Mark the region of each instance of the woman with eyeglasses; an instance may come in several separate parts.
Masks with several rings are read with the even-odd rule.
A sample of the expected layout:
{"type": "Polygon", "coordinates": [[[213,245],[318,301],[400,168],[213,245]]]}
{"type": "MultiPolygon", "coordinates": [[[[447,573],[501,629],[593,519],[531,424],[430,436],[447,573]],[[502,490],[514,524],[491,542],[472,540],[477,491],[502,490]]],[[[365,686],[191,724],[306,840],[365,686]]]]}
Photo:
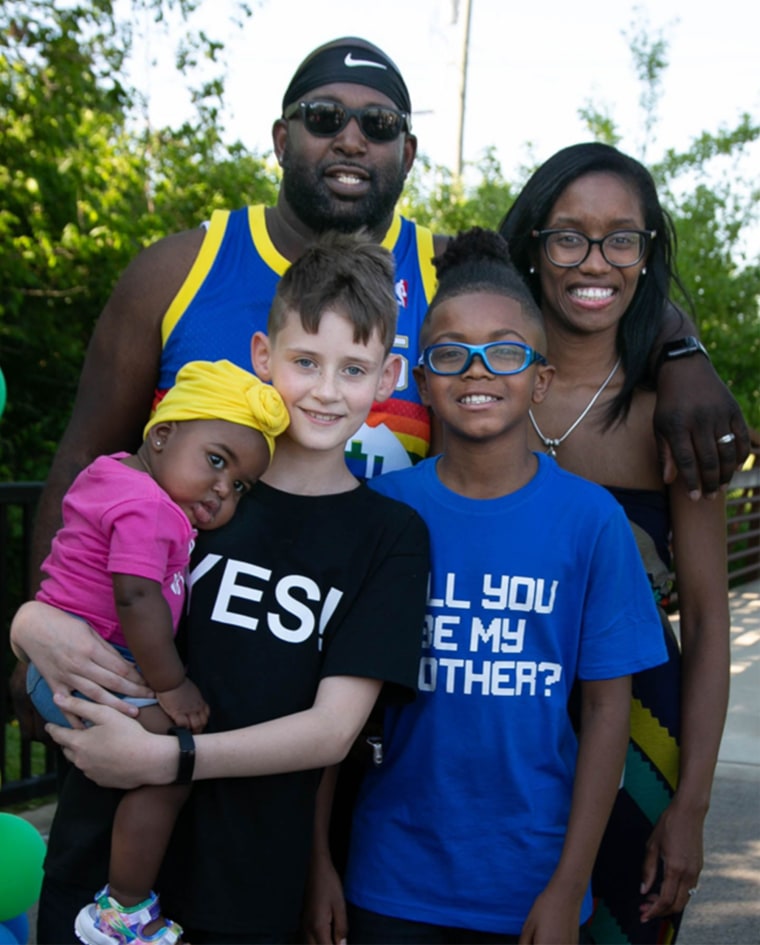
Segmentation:
{"type": "MultiPolygon", "coordinates": [[[[675,234],[651,176],[640,163],[609,146],[592,142],[561,149],[533,174],[499,227],[545,318],[549,361],[557,370],[547,397],[530,411],[535,448],[554,456],[561,467],[607,487],[623,506],[632,525],[658,604],[667,607],[672,556],[680,615],[680,646],[662,608],[663,629],[670,656],[667,664],[634,676],[630,740],[624,776],[594,871],[595,912],[590,929],[593,942],[674,942],[686,902],[696,893],[703,861],[703,827],[726,713],[729,681],[729,627],[724,502],[691,495],[682,478],[663,485],[653,424],[655,379],[676,358],[707,355],[699,341],[690,335],[665,346],[656,364],[650,364],[649,353],[669,305],[670,284],[680,285],[675,266],[675,234]]],[[[716,438],[716,450],[733,449],[734,434],[728,429],[716,438]]]]}

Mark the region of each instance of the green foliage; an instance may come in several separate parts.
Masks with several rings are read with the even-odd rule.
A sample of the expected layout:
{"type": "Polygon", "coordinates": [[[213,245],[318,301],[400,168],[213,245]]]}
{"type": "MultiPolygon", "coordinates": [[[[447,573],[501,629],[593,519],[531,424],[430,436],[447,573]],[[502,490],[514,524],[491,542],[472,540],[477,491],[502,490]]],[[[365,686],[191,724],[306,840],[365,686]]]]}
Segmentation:
{"type": "MultiPolygon", "coordinates": [[[[5,757],[7,764],[4,783],[9,783],[20,779],[21,766],[20,762],[21,750],[21,736],[17,720],[5,724],[5,757]]],[[[44,774],[46,769],[45,748],[41,743],[35,742],[30,746],[31,752],[31,772],[32,776],[44,774]]]]}
{"type": "Polygon", "coordinates": [[[663,36],[663,31],[659,30],[655,39],[650,28],[640,8],[634,8],[634,18],[627,32],[622,33],[628,43],[635,71],[639,80],[641,89],[639,101],[643,117],[643,142],[642,153],[645,157],[647,144],[651,142],[657,121],[657,107],[662,95],[662,75],[668,65],[667,55],[668,45],[663,36]]]}
{"type": "Polygon", "coordinates": [[[735,129],[721,131],[714,135],[703,133],[685,154],[667,153],[662,163],[652,170],[660,183],[660,192],[673,217],[678,237],[678,267],[681,278],[693,303],[694,316],[716,368],[740,404],[749,424],[760,429],[760,377],[756,368],[760,360],[760,257],[747,251],[744,241],[749,228],[758,221],[757,209],[760,190],[754,178],[746,179],[742,171],[749,147],[760,140],[760,127],[745,115],[735,129]]]}
{"type": "MultiPolygon", "coordinates": [[[[176,129],[134,131],[141,100],[122,78],[131,30],[115,21],[111,2],[97,0],[63,9],[56,0],[7,1],[0,10],[0,285],[0,357],[8,388],[8,404],[0,428],[0,481],[43,479],[69,414],[85,349],[97,316],[125,265],[143,246],[174,231],[199,225],[215,207],[270,200],[276,192],[276,173],[262,158],[246,153],[239,144],[224,145],[218,123],[219,82],[208,82],[194,94],[198,118],[176,129]]],[[[183,48],[185,62],[191,49],[216,51],[218,44],[201,35],[183,48]]],[[[140,6],[162,16],[166,6],[157,0],[141,0],[140,6]]],[[[183,16],[192,12],[194,3],[181,3],[183,16]]]]}
{"type": "Polygon", "coordinates": [[[419,156],[408,181],[401,204],[401,211],[440,234],[453,234],[473,226],[496,228],[516,196],[517,190],[504,180],[501,167],[493,149],[487,149],[480,163],[472,167],[477,183],[468,186],[450,170],[438,165],[433,165],[425,155],[419,156]]]}
{"type": "MultiPolygon", "coordinates": [[[[714,133],[704,132],[681,154],[669,149],[659,163],[651,167],[662,202],[674,220],[678,243],[678,272],[688,295],[684,296],[676,287],[673,295],[694,317],[717,370],[738,401],[750,426],[760,430],[760,379],[757,368],[760,345],[760,259],[757,248],[749,252],[745,240],[752,227],[757,234],[759,189],[755,169],[760,126],[745,114],[735,128],[723,128],[714,133]]],[[[655,36],[636,7],[634,19],[624,36],[628,42],[634,67],[642,89],[639,100],[643,117],[644,145],[640,157],[644,162],[646,144],[651,142],[657,121],[657,107],[662,91],[662,77],[668,66],[668,47],[660,30],[655,36]]],[[[602,105],[589,103],[579,112],[594,138],[616,145],[620,142],[608,109],[602,105]]]]}
{"type": "Polygon", "coordinates": [[[109,68],[120,68],[121,58],[115,49],[96,68],[94,50],[104,37],[92,24],[98,5],[89,10],[42,11],[43,4],[34,5],[42,15],[37,23],[24,13],[20,4],[3,7],[4,26],[0,51],[0,185],[4,194],[0,214],[0,307],[3,366],[9,390],[9,402],[3,428],[3,460],[15,478],[36,478],[32,458],[51,449],[61,432],[51,405],[70,399],[91,323],[82,317],[99,291],[108,266],[93,266],[95,260],[114,255],[125,242],[124,222],[134,214],[128,205],[119,212],[123,188],[118,178],[133,176],[132,161],[120,132],[127,96],[120,83],[109,78],[109,68]],[[31,387],[37,389],[34,401],[28,394],[31,387]]]}
{"type": "Polygon", "coordinates": [[[579,116],[585,123],[590,132],[592,140],[618,147],[621,139],[616,130],[615,122],[608,109],[602,110],[594,103],[588,102],[578,112],[579,116]]]}

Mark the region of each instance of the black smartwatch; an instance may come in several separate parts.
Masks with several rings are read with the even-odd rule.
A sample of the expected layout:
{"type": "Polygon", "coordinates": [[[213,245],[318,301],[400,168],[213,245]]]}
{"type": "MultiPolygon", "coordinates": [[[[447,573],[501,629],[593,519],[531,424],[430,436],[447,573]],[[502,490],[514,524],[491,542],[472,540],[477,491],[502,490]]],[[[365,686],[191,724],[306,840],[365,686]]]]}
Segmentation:
{"type": "Polygon", "coordinates": [[[704,355],[710,361],[709,353],[698,338],[694,336],[687,336],[666,343],[662,345],[655,367],[654,372],[656,378],[662,365],[665,361],[669,361],[698,354],[704,355]]]}
{"type": "Polygon", "coordinates": [[[171,727],[168,731],[169,734],[176,735],[179,741],[180,752],[177,776],[173,783],[178,784],[191,784],[195,761],[195,744],[192,732],[188,728],[182,727],[171,727]]]}

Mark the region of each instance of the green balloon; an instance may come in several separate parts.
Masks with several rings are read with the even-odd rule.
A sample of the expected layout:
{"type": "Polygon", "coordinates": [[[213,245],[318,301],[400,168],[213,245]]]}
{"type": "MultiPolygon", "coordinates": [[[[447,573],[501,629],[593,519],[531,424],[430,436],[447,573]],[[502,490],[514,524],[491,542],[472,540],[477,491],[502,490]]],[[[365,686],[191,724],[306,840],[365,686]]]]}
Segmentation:
{"type": "Polygon", "coordinates": [[[46,845],[37,829],[24,819],[15,815],[0,812],[0,923],[13,918],[31,907],[38,900],[43,876],[43,862],[46,851],[46,845]]]}

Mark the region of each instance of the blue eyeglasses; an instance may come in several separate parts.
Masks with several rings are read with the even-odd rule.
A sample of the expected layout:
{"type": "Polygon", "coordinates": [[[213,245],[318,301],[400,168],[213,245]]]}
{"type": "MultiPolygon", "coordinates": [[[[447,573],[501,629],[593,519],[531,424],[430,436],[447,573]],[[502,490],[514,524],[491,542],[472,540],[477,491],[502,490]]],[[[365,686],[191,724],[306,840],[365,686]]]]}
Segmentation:
{"type": "Polygon", "coordinates": [[[471,345],[463,343],[442,343],[429,346],[421,353],[418,364],[425,366],[437,375],[458,375],[464,373],[470,366],[475,356],[479,356],[489,372],[496,375],[508,375],[520,373],[534,363],[544,364],[548,363],[543,355],[523,343],[498,341],[481,345],[471,345]]]}

